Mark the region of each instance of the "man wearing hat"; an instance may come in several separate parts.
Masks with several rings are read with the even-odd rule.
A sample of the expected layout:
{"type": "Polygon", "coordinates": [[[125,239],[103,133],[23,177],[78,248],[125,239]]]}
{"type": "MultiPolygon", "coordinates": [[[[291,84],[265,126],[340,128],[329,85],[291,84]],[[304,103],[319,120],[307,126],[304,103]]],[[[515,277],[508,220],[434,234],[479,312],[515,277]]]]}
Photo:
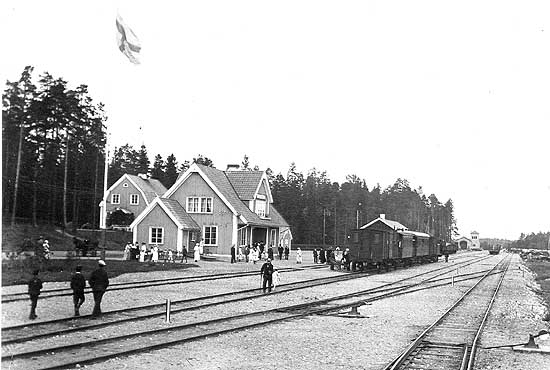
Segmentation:
{"type": "Polygon", "coordinates": [[[95,303],[94,308],[92,313],[92,317],[96,317],[101,315],[101,302],[103,295],[108,287],[109,283],[108,275],[104,269],[105,263],[103,260],[98,260],[98,269],[94,270],[90,276],[88,280],[89,284],[92,289],[95,303]]]}
{"type": "Polygon", "coordinates": [[[75,270],[77,271],[72,275],[71,280],[71,288],[73,291],[73,300],[74,304],[75,316],[80,316],[79,310],[80,306],[84,303],[85,299],[84,291],[86,284],[85,279],[81,272],[82,270],[82,266],[78,265],[75,270]]]}
{"type": "Polygon", "coordinates": [[[33,320],[37,318],[36,311],[37,303],[40,292],[43,286],[42,281],[38,278],[39,270],[35,269],[33,272],[33,276],[28,283],[28,293],[30,297],[31,301],[31,309],[29,319],[33,320]]]}
{"type": "Polygon", "coordinates": [[[274,271],[274,267],[271,263],[271,259],[267,258],[266,262],[262,265],[261,270],[261,275],[263,278],[263,283],[262,287],[264,294],[266,291],[266,287],[269,293],[270,291],[271,293],[272,285],[272,276],[274,271]]]}

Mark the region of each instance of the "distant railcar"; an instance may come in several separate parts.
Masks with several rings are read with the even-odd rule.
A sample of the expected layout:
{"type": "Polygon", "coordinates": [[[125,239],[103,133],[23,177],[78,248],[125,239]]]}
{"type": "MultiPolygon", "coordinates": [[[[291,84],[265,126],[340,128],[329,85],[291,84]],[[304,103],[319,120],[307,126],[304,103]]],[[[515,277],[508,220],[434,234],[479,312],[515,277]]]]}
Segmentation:
{"type": "Polygon", "coordinates": [[[499,245],[492,245],[490,249],[489,250],[489,254],[494,255],[496,255],[500,253],[501,246],[499,245]]]}
{"type": "Polygon", "coordinates": [[[395,221],[387,220],[383,217],[379,217],[361,228],[352,231],[351,243],[349,247],[351,259],[351,266],[352,270],[370,268],[384,269],[388,270],[392,267],[412,265],[414,263],[436,262],[440,254],[439,245],[434,238],[428,234],[420,232],[408,230],[405,226],[395,221]]]}
{"type": "Polygon", "coordinates": [[[454,254],[457,252],[458,248],[458,244],[456,243],[442,243],[441,249],[441,253],[442,255],[449,254],[454,254]]]}

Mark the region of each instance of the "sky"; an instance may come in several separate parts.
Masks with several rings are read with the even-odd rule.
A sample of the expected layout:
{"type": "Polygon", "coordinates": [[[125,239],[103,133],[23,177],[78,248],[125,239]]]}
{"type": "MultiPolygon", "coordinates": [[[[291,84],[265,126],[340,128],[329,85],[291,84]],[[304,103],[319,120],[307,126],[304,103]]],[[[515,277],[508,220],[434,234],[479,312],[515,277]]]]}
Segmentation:
{"type": "Polygon", "coordinates": [[[35,66],[35,75],[46,71],[69,82],[70,87],[86,84],[93,99],[106,105],[111,146],[146,144],[149,156],[174,154],[180,163],[201,154],[211,158],[218,169],[232,163],[241,163],[246,153],[253,165],[285,174],[293,161],[304,175],[313,168],[326,172],[331,180],[342,183],[350,173],[365,180],[370,189],[378,183],[384,189],[401,177],[444,202],[452,198],[459,233],[468,236],[474,229],[483,237],[517,239],[521,233],[550,231],[550,128],[550,1],[511,1],[318,1],[95,1],[91,2],[4,0],[0,6],[1,51],[0,70],[2,81],[18,79],[25,65],[35,66]],[[115,20],[118,13],[139,38],[142,47],[140,65],[134,65],[117,49],[115,20]]]}

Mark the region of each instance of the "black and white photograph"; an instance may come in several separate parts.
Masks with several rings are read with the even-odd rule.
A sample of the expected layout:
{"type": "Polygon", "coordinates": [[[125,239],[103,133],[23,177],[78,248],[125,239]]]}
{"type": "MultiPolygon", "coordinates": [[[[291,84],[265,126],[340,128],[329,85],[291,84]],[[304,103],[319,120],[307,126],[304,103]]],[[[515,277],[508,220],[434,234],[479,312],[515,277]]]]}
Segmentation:
{"type": "Polygon", "coordinates": [[[252,370],[262,369],[301,370],[550,370],[550,1],[349,0],[130,1],[4,0],[0,5],[2,116],[1,370],[61,369],[252,370]]]}

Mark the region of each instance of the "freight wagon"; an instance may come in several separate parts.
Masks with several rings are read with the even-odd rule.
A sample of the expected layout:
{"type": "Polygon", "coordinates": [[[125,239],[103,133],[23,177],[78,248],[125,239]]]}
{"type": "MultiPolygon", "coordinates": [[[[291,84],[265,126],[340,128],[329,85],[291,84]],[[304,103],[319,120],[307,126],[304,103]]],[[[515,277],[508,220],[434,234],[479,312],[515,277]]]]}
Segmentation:
{"type": "Polygon", "coordinates": [[[436,262],[440,254],[439,245],[433,237],[425,233],[409,230],[403,225],[398,222],[385,219],[384,214],[380,217],[370,222],[359,229],[352,230],[350,249],[351,270],[371,268],[384,269],[388,270],[392,267],[403,266],[409,266],[415,263],[419,263],[436,262]]]}

